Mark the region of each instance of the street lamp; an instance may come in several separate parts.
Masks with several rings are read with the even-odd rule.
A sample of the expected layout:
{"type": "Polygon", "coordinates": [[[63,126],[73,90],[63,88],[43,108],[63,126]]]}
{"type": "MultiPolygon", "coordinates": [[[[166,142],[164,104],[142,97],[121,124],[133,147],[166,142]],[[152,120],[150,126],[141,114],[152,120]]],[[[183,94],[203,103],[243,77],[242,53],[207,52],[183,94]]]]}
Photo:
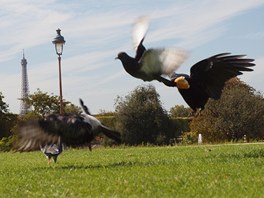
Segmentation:
{"type": "Polygon", "coordinates": [[[64,37],[62,36],[61,35],[61,30],[59,29],[55,30],[57,31],[57,35],[52,42],[55,46],[55,49],[58,56],[59,70],[59,81],[60,97],[60,114],[63,114],[63,108],[62,91],[62,87],[61,70],[61,57],[63,50],[63,46],[65,43],[64,37]]]}

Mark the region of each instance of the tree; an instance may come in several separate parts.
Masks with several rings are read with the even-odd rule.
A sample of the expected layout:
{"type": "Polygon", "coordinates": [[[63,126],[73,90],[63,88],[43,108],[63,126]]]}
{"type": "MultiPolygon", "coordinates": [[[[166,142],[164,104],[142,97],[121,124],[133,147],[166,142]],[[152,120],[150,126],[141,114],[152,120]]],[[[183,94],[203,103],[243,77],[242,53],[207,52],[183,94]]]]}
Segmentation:
{"type": "Polygon", "coordinates": [[[207,104],[205,109],[200,116],[194,118],[191,124],[191,131],[195,131],[198,133],[202,133],[206,140],[212,142],[230,140],[236,140],[243,137],[244,134],[249,138],[258,139],[263,138],[264,120],[264,101],[263,96],[248,85],[242,82],[238,78],[234,78],[227,82],[220,100],[209,100],[207,104]]]}
{"type": "Polygon", "coordinates": [[[188,117],[190,116],[192,112],[191,108],[187,107],[188,108],[184,107],[184,105],[176,105],[170,109],[170,116],[174,118],[179,117],[188,117]]]}
{"type": "Polygon", "coordinates": [[[166,131],[169,125],[169,119],[166,111],[162,108],[161,103],[159,99],[159,95],[153,86],[149,85],[150,86],[140,86],[138,87],[128,95],[124,97],[126,98],[118,97],[116,100],[116,117],[118,129],[120,131],[122,131],[122,135],[123,141],[127,144],[131,145],[135,145],[145,143],[159,143],[163,142],[166,137],[166,131]]]}
{"type": "Polygon", "coordinates": [[[10,113],[9,114],[8,106],[4,101],[4,97],[0,91],[0,139],[4,137],[7,137],[11,135],[11,129],[17,117],[17,115],[10,113]]]}
{"type": "Polygon", "coordinates": [[[4,99],[4,95],[3,97],[2,92],[0,92],[0,116],[3,115],[3,114],[8,112],[8,105],[5,103],[3,99],[4,99]]]}
{"type": "MultiPolygon", "coordinates": [[[[39,90],[41,89],[37,89],[37,91],[27,97],[28,98],[21,99],[25,101],[28,106],[32,106],[33,108],[33,112],[32,110],[31,114],[35,114],[39,115],[43,117],[46,115],[44,114],[55,113],[59,113],[60,109],[60,103],[59,96],[54,95],[50,95],[46,92],[43,92],[39,90]]],[[[67,101],[63,100],[63,108],[65,113],[71,113],[75,112],[76,113],[80,113],[81,111],[82,110],[78,107],[67,101]]]]}

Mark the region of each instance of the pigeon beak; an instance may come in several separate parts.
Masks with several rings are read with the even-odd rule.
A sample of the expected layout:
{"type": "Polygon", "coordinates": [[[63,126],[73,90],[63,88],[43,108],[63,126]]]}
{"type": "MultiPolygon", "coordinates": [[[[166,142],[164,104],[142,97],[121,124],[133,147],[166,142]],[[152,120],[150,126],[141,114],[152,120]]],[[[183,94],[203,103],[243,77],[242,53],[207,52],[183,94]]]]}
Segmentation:
{"type": "Polygon", "coordinates": [[[119,56],[115,57],[115,60],[120,59],[117,57],[119,56]]]}

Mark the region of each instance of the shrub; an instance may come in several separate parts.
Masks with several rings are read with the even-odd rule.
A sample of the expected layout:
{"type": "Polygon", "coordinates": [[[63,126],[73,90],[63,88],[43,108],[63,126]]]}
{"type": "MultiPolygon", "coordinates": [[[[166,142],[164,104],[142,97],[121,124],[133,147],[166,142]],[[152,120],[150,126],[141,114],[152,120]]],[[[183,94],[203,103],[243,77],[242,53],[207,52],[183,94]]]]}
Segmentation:
{"type": "Polygon", "coordinates": [[[3,137],[0,141],[0,151],[10,151],[12,147],[13,137],[14,136],[11,136],[7,137],[3,137]]]}
{"type": "Polygon", "coordinates": [[[120,132],[122,130],[122,138],[124,142],[129,145],[133,145],[146,144],[148,143],[153,144],[163,144],[167,141],[167,135],[169,124],[170,126],[169,118],[166,112],[162,107],[159,98],[159,96],[155,89],[152,85],[147,86],[139,86],[131,93],[124,98],[118,97],[116,104],[116,112],[117,126],[120,132]],[[165,136],[166,138],[160,138],[165,136]]]}

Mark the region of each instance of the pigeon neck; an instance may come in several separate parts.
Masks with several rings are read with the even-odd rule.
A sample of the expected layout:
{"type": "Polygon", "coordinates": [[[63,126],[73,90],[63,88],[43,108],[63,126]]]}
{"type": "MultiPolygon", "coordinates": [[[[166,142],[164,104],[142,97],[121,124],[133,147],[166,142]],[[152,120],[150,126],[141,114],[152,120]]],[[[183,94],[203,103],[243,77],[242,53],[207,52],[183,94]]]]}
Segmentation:
{"type": "Polygon", "coordinates": [[[125,70],[129,73],[130,73],[139,69],[139,65],[137,61],[133,58],[129,56],[127,54],[120,59],[122,63],[125,70]]]}

